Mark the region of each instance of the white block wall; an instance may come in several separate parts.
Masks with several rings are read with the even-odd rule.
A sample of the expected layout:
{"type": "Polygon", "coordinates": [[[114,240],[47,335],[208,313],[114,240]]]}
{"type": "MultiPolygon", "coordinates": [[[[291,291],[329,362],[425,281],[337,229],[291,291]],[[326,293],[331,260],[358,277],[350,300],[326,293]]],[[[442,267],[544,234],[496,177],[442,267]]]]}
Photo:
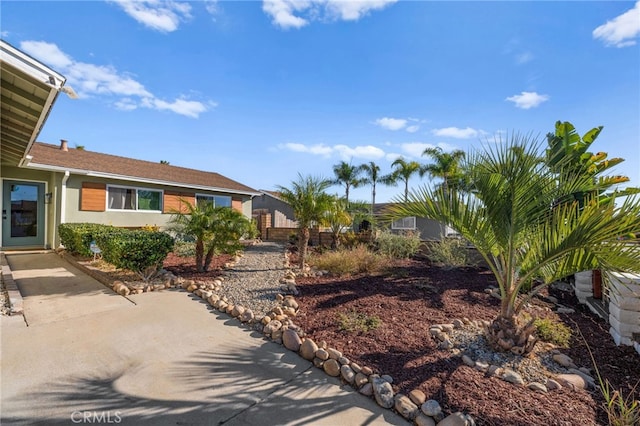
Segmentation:
{"type": "Polygon", "coordinates": [[[633,345],[638,349],[638,345],[633,342],[632,337],[633,333],[640,333],[640,275],[625,273],[607,273],[608,278],[611,285],[610,289],[609,320],[611,326],[610,333],[613,337],[616,344],[633,345]]]}
{"type": "Polygon", "coordinates": [[[575,280],[575,293],[580,303],[585,304],[587,297],[593,297],[592,276],[592,271],[585,271],[574,274],[575,280]]]}

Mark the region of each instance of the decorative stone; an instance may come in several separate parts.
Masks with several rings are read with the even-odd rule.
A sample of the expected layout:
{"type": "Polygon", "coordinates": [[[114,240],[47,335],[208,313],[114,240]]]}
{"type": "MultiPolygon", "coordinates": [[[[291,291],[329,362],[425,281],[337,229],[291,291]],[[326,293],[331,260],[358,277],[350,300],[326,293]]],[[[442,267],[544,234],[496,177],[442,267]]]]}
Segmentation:
{"type": "Polygon", "coordinates": [[[336,377],[340,374],[340,365],[337,361],[337,360],[330,358],[324,362],[323,368],[326,373],[331,376],[336,377]]]}
{"type": "Polygon", "coordinates": [[[595,380],[589,375],[580,370],[572,368],[569,368],[569,373],[580,376],[586,383],[586,385],[585,389],[588,389],[589,387],[593,388],[597,387],[595,385],[595,380]]]}
{"type": "Polygon", "coordinates": [[[432,399],[424,402],[420,407],[422,412],[426,415],[432,417],[438,416],[442,411],[441,407],[438,401],[432,399]]]}
{"type": "Polygon", "coordinates": [[[475,369],[482,372],[486,372],[488,370],[489,366],[489,364],[485,362],[481,361],[475,361],[475,369]]]}
{"type": "Polygon", "coordinates": [[[454,328],[462,328],[464,326],[464,322],[462,320],[458,319],[454,319],[452,322],[454,328]]]}
{"type": "Polygon", "coordinates": [[[450,333],[453,332],[454,328],[454,324],[450,324],[452,323],[448,324],[440,324],[442,331],[446,333],[450,333]]]}
{"type": "Polygon", "coordinates": [[[362,371],[362,367],[358,364],[354,362],[353,362],[349,364],[351,365],[350,366],[355,373],[360,373],[362,371]]]}
{"type": "Polygon", "coordinates": [[[301,343],[300,350],[300,354],[304,359],[308,360],[312,360],[315,356],[315,354],[318,349],[318,347],[314,341],[310,339],[305,339],[305,341],[301,343]]]}
{"type": "Polygon", "coordinates": [[[454,344],[448,339],[445,340],[439,343],[438,348],[444,350],[449,350],[453,348],[454,348],[454,344]]]}
{"type": "Polygon", "coordinates": [[[393,378],[389,375],[385,375],[387,374],[383,375],[382,374],[381,378],[391,384],[393,384],[393,378]]]}
{"type": "Polygon", "coordinates": [[[467,355],[463,355],[462,358],[463,363],[468,366],[473,367],[475,367],[475,362],[472,358],[467,355]]]}
{"type": "Polygon", "coordinates": [[[302,343],[300,337],[294,330],[288,329],[283,332],[282,338],[284,346],[288,349],[292,351],[297,352],[300,348],[302,343]]]}
{"type": "Polygon", "coordinates": [[[192,283],[185,289],[189,292],[193,292],[198,289],[198,287],[195,283],[192,283]]]}
{"type": "Polygon", "coordinates": [[[350,360],[344,356],[342,356],[338,358],[338,362],[342,365],[348,365],[350,364],[350,360]]]}
{"type": "Polygon", "coordinates": [[[418,406],[413,403],[410,398],[404,395],[398,394],[400,395],[396,395],[394,407],[397,412],[405,418],[409,420],[413,420],[417,416],[418,412],[418,406]]]}
{"type": "Polygon", "coordinates": [[[231,312],[232,314],[234,307],[235,309],[235,305],[231,304],[230,304],[226,307],[225,312],[230,315],[231,315],[231,312]]]}
{"type": "Polygon", "coordinates": [[[282,343],[282,336],[284,331],[281,327],[280,329],[274,330],[271,334],[271,336],[272,340],[279,344],[282,343]]]}
{"type": "Polygon", "coordinates": [[[506,369],[503,374],[502,379],[510,383],[522,385],[525,383],[520,374],[510,369],[506,369]]]}
{"type": "Polygon", "coordinates": [[[315,352],[315,356],[320,359],[324,361],[328,359],[329,359],[329,353],[324,349],[319,349],[315,352]]]}
{"type": "Polygon", "coordinates": [[[422,413],[418,413],[418,414],[414,420],[416,426],[436,426],[436,422],[435,421],[432,417],[426,416],[426,415],[422,413]]]}
{"type": "Polygon", "coordinates": [[[354,383],[355,379],[355,375],[356,375],[349,365],[341,365],[340,369],[340,373],[342,377],[347,383],[352,384],[354,383]]]}
{"type": "Polygon", "coordinates": [[[293,309],[297,310],[299,307],[299,306],[296,300],[291,296],[286,296],[283,302],[283,304],[284,306],[293,308],[293,309]]]}
{"type": "Polygon", "coordinates": [[[488,377],[499,376],[502,374],[503,370],[502,368],[495,365],[490,365],[486,372],[486,374],[488,377]]]}
{"type": "Polygon", "coordinates": [[[324,364],[324,360],[322,360],[318,358],[314,358],[313,361],[314,366],[318,368],[322,368],[323,364],[324,364]]]}
{"type": "Polygon", "coordinates": [[[266,315],[262,318],[261,322],[265,325],[266,325],[271,321],[271,317],[266,315]]]}
{"type": "Polygon", "coordinates": [[[371,382],[375,399],[378,404],[379,405],[384,408],[390,408],[394,406],[394,395],[393,390],[390,383],[379,377],[375,377],[371,382]]]}
{"type": "Polygon", "coordinates": [[[410,392],[409,393],[408,395],[412,402],[420,406],[426,401],[426,395],[422,391],[418,389],[415,389],[410,392]]]}
{"type": "Polygon", "coordinates": [[[366,366],[361,369],[362,373],[368,376],[372,374],[373,374],[373,370],[369,367],[366,366]]]}
{"type": "Polygon", "coordinates": [[[557,381],[553,379],[548,379],[546,383],[546,388],[549,390],[558,390],[562,388],[562,385],[557,381]]]}
{"type": "Polygon", "coordinates": [[[333,348],[328,348],[327,351],[331,359],[338,360],[341,356],[342,358],[342,353],[339,351],[333,348]]]}
{"type": "Polygon", "coordinates": [[[371,396],[374,394],[373,387],[371,383],[367,383],[359,389],[359,393],[366,396],[371,396]]]}
{"type": "Polygon", "coordinates": [[[365,375],[360,372],[361,373],[357,373],[354,380],[357,387],[359,388],[370,382],[369,381],[368,376],[365,375]]]}
{"type": "Polygon", "coordinates": [[[554,354],[552,358],[555,362],[564,367],[569,368],[576,368],[576,366],[571,358],[564,354],[560,353],[558,354],[554,354]]]}
{"type": "Polygon", "coordinates": [[[244,313],[245,309],[243,306],[235,305],[231,313],[232,316],[234,317],[238,317],[242,315],[244,313]]]}
{"type": "Polygon", "coordinates": [[[456,412],[446,417],[436,425],[441,426],[474,426],[475,422],[471,416],[464,414],[460,412],[456,412]]]}
{"type": "Polygon", "coordinates": [[[240,318],[242,322],[250,322],[254,320],[254,315],[252,311],[253,310],[248,309],[244,311],[240,318]]]}
{"type": "Polygon", "coordinates": [[[265,325],[263,332],[264,334],[271,335],[274,331],[278,330],[282,327],[282,323],[277,320],[273,320],[271,321],[265,325]]]}
{"type": "Polygon", "coordinates": [[[547,388],[544,384],[537,382],[532,382],[527,385],[528,390],[529,389],[538,392],[545,393],[547,392],[547,388]]]}

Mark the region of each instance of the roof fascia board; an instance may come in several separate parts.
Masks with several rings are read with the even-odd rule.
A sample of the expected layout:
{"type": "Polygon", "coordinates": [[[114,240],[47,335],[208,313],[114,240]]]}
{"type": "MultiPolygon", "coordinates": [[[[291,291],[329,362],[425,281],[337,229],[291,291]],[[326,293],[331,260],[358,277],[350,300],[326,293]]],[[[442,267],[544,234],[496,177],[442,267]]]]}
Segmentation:
{"type": "Polygon", "coordinates": [[[55,89],[58,90],[65,84],[66,78],[59,73],[50,68],[28,55],[12,46],[3,40],[0,40],[0,58],[5,62],[16,68],[35,79],[46,84],[50,84],[50,77],[53,77],[55,81],[55,89]]]}
{"type": "Polygon", "coordinates": [[[91,177],[120,180],[167,186],[186,188],[190,189],[235,194],[248,195],[250,196],[261,195],[257,192],[236,190],[200,185],[192,185],[183,183],[137,177],[100,172],[47,165],[30,162],[28,165],[29,168],[59,172],[65,172],[67,171],[72,174],[83,175],[91,177]]]}

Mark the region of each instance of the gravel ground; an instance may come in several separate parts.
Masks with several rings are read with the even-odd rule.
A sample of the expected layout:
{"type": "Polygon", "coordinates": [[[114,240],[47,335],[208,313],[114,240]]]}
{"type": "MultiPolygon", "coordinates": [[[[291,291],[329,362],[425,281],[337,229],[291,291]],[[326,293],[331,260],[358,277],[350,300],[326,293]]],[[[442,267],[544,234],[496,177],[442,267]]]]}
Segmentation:
{"type": "Polygon", "coordinates": [[[263,316],[273,308],[276,302],[276,294],[283,293],[279,280],[284,277],[286,270],[284,266],[284,246],[280,244],[271,242],[263,242],[247,247],[243,255],[232,270],[227,271],[222,286],[222,293],[232,302],[237,305],[241,305],[252,310],[257,317],[263,316]]]}
{"type": "Polygon", "coordinates": [[[0,284],[0,315],[9,315],[10,313],[10,309],[8,293],[7,293],[4,281],[0,278],[1,283],[0,284]]]}

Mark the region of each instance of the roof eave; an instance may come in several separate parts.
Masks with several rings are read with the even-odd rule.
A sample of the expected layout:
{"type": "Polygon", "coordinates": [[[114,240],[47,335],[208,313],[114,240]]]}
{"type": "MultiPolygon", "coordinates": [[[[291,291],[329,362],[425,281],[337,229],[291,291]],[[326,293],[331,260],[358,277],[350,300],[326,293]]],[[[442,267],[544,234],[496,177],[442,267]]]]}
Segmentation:
{"type": "Polygon", "coordinates": [[[202,185],[191,184],[139,177],[115,174],[103,172],[79,169],[29,162],[27,166],[34,169],[58,172],[68,172],[72,174],[82,175],[101,178],[121,180],[167,186],[186,188],[197,190],[203,190],[217,192],[237,194],[251,196],[256,196],[261,194],[259,192],[239,190],[202,185]]]}

